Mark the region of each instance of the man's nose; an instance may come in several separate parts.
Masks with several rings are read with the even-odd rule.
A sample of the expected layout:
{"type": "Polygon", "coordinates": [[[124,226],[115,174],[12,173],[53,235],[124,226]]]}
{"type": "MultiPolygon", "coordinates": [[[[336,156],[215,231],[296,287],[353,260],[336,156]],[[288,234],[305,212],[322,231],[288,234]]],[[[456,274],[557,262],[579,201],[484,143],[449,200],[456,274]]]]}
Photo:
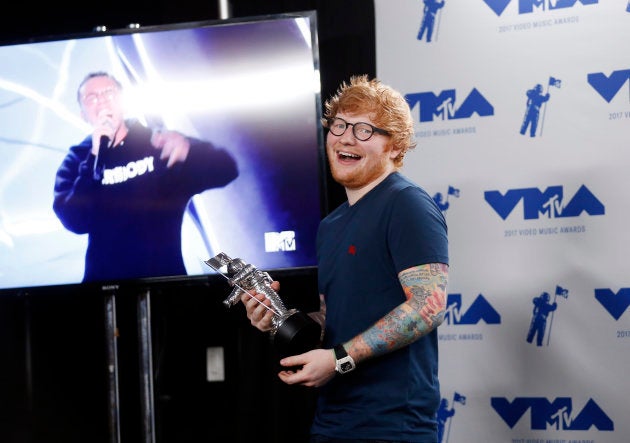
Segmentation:
{"type": "Polygon", "coordinates": [[[340,137],[340,141],[345,144],[354,143],[355,143],[357,139],[354,135],[353,130],[353,126],[352,126],[348,124],[344,132],[340,137]]]}

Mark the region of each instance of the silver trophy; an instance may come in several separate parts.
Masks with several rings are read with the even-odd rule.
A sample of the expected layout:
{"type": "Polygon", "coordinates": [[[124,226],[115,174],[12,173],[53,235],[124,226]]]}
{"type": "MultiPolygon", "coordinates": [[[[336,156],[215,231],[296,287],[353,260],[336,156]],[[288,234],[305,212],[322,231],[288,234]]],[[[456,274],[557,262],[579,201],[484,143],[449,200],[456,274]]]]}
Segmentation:
{"type": "Polygon", "coordinates": [[[263,294],[271,303],[271,307],[265,307],[273,312],[271,336],[275,349],[281,357],[303,353],[316,347],[319,343],[321,332],[321,326],[307,315],[296,309],[288,309],[280,297],[271,287],[272,279],[267,272],[260,271],[252,265],[246,263],[240,258],[231,258],[224,253],[220,253],[205,262],[209,266],[223,275],[234,288],[223,303],[228,308],[238,303],[243,294],[249,294],[253,290],[263,294]],[[220,272],[225,266],[227,275],[220,272]]]}

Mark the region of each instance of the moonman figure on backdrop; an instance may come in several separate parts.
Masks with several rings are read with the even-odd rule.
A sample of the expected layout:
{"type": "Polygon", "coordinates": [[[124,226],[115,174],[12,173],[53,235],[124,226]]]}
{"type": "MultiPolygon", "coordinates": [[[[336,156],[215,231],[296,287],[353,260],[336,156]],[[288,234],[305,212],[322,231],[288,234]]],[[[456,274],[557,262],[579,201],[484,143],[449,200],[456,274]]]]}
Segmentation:
{"type": "Polygon", "coordinates": [[[549,303],[550,299],[549,293],[543,292],[539,297],[535,297],[532,301],[534,305],[533,314],[529,330],[527,336],[527,342],[531,344],[535,336],[537,346],[542,346],[543,339],[545,334],[547,322],[547,318],[550,312],[555,311],[557,307],[557,302],[549,303]]]}
{"type": "Polygon", "coordinates": [[[183,215],[192,196],[208,189],[226,186],[239,175],[235,159],[227,151],[218,149],[210,143],[185,136],[175,131],[153,130],[142,125],[139,121],[125,118],[121,83],[107,72],[95,72],[87,75],[78,88],[77,96],[82,116],[93,128],[93,132],[77,145],[72,146],[58,169],[54,189],[53,209],[64,226],[75,234],[88,234],[88,244],[85,259],[84,282],[163,276],[186,275],[181,249],[181,231],[183,215]]]}
{"type": "Polygon", "coordinates": [[[449,408],[448,400],[446,398],[442,398],[439,406],[437,414],[438,428],[438,438],[437,443],[446,443],[444,439],[446,424],[455,414],[456,411],[453,407],[449,408]]]}
{"type": "MultiPolygon", "coordinates": [[[[285,383],[319,388],[317,405],[311,429],[310,443],[353,442],[436,442],[438,437],[437,411],[440,399],[438,376],[438,349],[437,328],[444,320],[448,266],[447,226],[443,214],[426,191],[400,173],[405,155],[415,146],[413,121],[409,107],[403,96],[392,88],[366,76],[354,76],[325,104],[324,125],[327,129],[326,150],[332,177],[345,188],[347,200],[321,221],[317,238],[320,311],[308,314],[321,323],[324,334],[321,347],[299,355],[281,358],[279,377],[285,383]]],[[[251,324],[262,331],[270,331],[273,313],[266,310],[269,303],[262,294],[241,296],[251,324]]]]}
{"type": "Polygon", "coordinates": [[[541,84],[537,84],[534,88],[530,89],[526,92],[527,98],[525,117],[520,130],[521,135],[525,135],[528,125],[530,130],[530,137],[535,137],[539,119],[540,109],[543,103],[547,102],[550,97],[550,93],[543,94],[543,88],[541,84]]]}
{"type": "Polygon", "coordinates": [[[423,0],[424,3],[423,16],[420,29],[417,38],[418,40],[422,40],[426,31],[426,41],[427,43],[431,42],[433,34],[435,23],[436,17],[439,11],[445,4],[445,0],[423,0]]]}
{"type": "Polygon", "coordinates": [[[444,211],[448,210],[450,204],[448,200],[448,198],[444,198],[442,193],[441,192],[437,192],[433,197],[433,199],[436,203],[440,210],[444,212],[444,211]]]}

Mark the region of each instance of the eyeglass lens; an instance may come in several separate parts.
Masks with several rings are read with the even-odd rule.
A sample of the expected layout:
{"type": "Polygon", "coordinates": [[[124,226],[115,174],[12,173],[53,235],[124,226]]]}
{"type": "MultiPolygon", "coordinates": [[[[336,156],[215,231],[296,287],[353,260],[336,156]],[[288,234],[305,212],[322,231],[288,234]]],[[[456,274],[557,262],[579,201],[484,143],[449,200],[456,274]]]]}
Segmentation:
{"type": "Polygon", "coordinates": [[[83,98],[84,103],[90,105],[95,105],[100,102],[108,101],[112,101],[116,95],[118,91],[114,88],[107,88],[107,89],[100,91],[93,92],[86,95],[83,98]]]}
{"type": "Polygon", "coordinates": [[[353,134],[358,140],[363,141],[367,141],[374,134],[374,130],[370,124],[366,123],[360,122],[352,124],[347,122],[339,118],[335,118],[331,120],[329,125],[329,129],[332,134],[336,136],[340,136],[344,134],[348,126],[351,126],[353,134]]]}

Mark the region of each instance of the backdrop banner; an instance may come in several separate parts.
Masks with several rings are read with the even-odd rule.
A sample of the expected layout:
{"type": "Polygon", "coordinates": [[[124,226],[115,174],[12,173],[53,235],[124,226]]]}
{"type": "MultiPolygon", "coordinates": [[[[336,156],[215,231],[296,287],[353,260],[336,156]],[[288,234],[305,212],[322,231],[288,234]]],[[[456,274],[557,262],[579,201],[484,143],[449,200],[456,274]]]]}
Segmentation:
{"type": "Polygon", "coordinates": [[[417,148],[406,157],[403,172],[426,189],[442,209],[448,222],[451,263],[446,318],[439,331],[442,403],[439,411],[440,443],[619,443],[629,441],[630,345],[630,236],[627,222],[630,218],[630,205],[621,191],[630,188],[630,62],[627,45],[630,40],[630,1],[620,0],[375,0],[377,76],[405,94],[416,122],[417,148]]]}

